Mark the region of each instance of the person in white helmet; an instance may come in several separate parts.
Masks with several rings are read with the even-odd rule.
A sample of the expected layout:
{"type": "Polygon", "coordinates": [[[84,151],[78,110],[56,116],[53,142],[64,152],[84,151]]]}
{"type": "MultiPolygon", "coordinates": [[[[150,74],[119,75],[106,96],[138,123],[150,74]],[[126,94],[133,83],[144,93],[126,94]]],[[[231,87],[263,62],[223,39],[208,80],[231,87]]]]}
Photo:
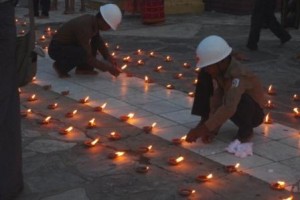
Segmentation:
{"type": "Polygon", "coordinates": [[[99,7],[99,12],[95,15],[86,14],[71,20],[62,25],[52,39],[50,43],[48,52],[50,57],[55,61],[53,66],[59,77],[64,78],[69,77],[68,72],[76,67],[75,74],[81,74],[95,75],[99,73],[94,68],[103,71],[107,71],[117,77],[121,71],[117,65],[115,60],[106,47],[105,43],[100,35],[99,31],[116,30],[122,19],[122,15],[118,6],[114,4],[106,4],[99,7]],[[104,59],[102,60],[96,59],[97,52],[101,53],[104,59]]]}
{"type": "Polygon", "coordinates": [[[218,132],[220,127],[229,119],[233,121],[238,127],[238,132],[236,138],[241,143],[249,142],[253,134],[253,128],[259,125],[263,122],[264,114],[263,108],[266,101],[264,97],[264,93],[261,81],[256,75],[244,67],[236,60],[232,56],[232,49],[223,38],[214,35],[204,38],[199,44],[196,53],[198,58],[197,67],[201,68],[198,77],[198,83],[196,89],[194,102],[192,110],[192,114],[201,116],[201,120],[197,126],[191,129],[187,135],[186,142],[194,142],[200,137],[204,143],[210,143],[218,132]]]}

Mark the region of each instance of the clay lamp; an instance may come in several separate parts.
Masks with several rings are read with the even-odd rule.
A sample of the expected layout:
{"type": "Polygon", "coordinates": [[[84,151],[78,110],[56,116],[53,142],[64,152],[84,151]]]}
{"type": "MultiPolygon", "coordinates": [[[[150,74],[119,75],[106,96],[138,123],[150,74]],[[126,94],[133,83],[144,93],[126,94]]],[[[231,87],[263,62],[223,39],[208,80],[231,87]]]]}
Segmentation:
{"type": "Polygon", "coordinates": [[[267,105],[266,103],[265,108],[270,109],[272,109],[276,106],[270,101],[272,100],[268,100],[267,105]]]}
{"type": "Polygon", "coordinates": [[[198,81],[197,77],[195,80],[194,78],[193,85],[197,85],[198,81]]]}
{"type": "Polygon", "coordinates": [[[191,65],[189,64],[190,63],[184,62],[182,66],[187,69],[191,67],[191,65]]]}
{"type": "Polygon", "coordinates": [[[115,57],[116,55],[115,51],[114,53],[113,51],[111,54],[112,57],[115,57]]]}
{"type": "Polygon", "coordinates": [[[198,67],[194,69],[195,74],[196,73],[200,72],[201,68],[199,67],[198,67]]]}
{"type": "Polygon", "coordinates": [[[208,174],[210,175],[200,175],[196,177],[196,180],[199,182],[206,182],[212,179],[213,178],[213,174],[208,174]]]}
{"type": "Polygon", "coordinates": [[[125,70],[127,68],[127,64],[124,64],[121,68],[121,70],[125,70]]]}
{"type": "Polygon", "coordinates": [[[25,34],[25,30],[23,29],[18,32],[20,35],[24,35],[25,34]]]}
{"type": "Polygon", "coordinates": [[[264,120],[264,124],[272,124],[272,120],[270,116],[270,113],[268,113],[265,118],[264,120]]]}
{"type": "Polygon", "coordinates": [[[270,85],[268,89],[268,92],[266,92],[270,95],[276,95],[276,92],[272,85],[270,85]]]}
{"type": "Polygon", "coordinates": [[[58,107],[58,103],[52,103],[54,104],[49,104],[47,107],[48,109],[52,109],[53,110],[57,108],[58,107]]]}
{"type": "Polygon", "coordinates": [[[296,94],[293,95],[293,100],[296,101],[300,101],[300,96],[296,94]]]}
{"type": "Polygon", "coordinates": [[[183,143],[185,140],[187,136],[186,135],[180,138],[176,138],[172,139],[172,143],[175,145],[179,145],[183,143]]]}
{"type": "Polygon", "coordinates": [[[58,132],[62,135],[66,135],[70,133],[73,129],[73,127],[71,126],[65,129],[62,129],[58,132]]]}
{"type": "Polygon", "coordinates": [[[91,141],[92,140],[89,140],[84,142],[84,145],[89,148],[93,147],[99,142],[100,138],[97,138],[91,141]]]}
{"type": "Polygon", "coordinates": [[[128,121],[129,119],[133,118],[134,114],[135,113],[129,113],[128,115],[124,115],[120,116],[120,120],[124,122],[128,121]]]}
{"type": "Polygon", "coordinates": [[[107,103],[105,103],[100,106],[98,106],[94,107],[94,111],[97,112],[102,112],[105,107],[106,107],[107,103]]]}
{"type": "Polygon", "coordinates": [[[140,49],[139,49],[134,53],[137,55],[141,55],[142,54],[142,50],[140,49]]]}
{"type": "Polygon", "coordinates": [[[26,100],[30,102],[38,100],[37,99],[37,98],[35,94],[32,95],[26,100]]]}
{"type": "Polygon", "coordinates": [[[225,171],[229,173],[237,172],[238,169],[240,165],[238,162],[236,165],[230,165],[224,166],[225,171]]]}
{"type": "Polygon", "coordinates": [[[39,39],[41,42],[45,41],[46,40],[46,36],[45,35],[41,35],[39,39]]]}
{"type": "Polygon", "coordinates": [[[154,122],[151,126],[144,126],[143,128],[144,132],[149,133],[151,132],[156,125],[158,123],[154,122]]]}
{"type": "Polygon", "coordinates": [[[87,127],[87,128],[91,128],[89,129],[94,128],[96,127],[95,118],[93,118],[88,122],[87,127]]]}
{"type": "Polygon", "coordinates": [[[31,81],[34,82],[37,80],[36,76],[34,76],[31,81]]]}
{"type": "Polygon", "coordinates": [[[137,65],[144,65],[145,64],[143,60],[141,60],[141,59],[137,61],[137,65]]]}
{"type": "Polygon", "coordinates": [[[146,83],[153,83],[154,81],[150,78],[147,76],[145,76],[144,81],[146,83]]]}
{"type": "Polygon", "coordinates": [[[109,46],[109,43],[106,42],[105,45],[108,49],[109,46]]]}
{"type": "Polygon", "coordinates": [[[152,145],[147,146],[149,147],[139,147],[138,151],[141,153],[145,153],[149,152],[152,148],[152,145]]]}
{"type": "Polygon", "coordinates": [[[22,22],[21,26],[22,25],[23,26],[27,26],[27,22],[26,21],[22,22]]]}
{"type": "Polygon", "coordinates": [[[172,60],[171,56],[166,56],[165,58],[165,62],[172,62],[172,60]]]}
{"type": "Polygon", "coordinates": [[[295,198],[292,196],[287,197],[289,198],[284,198],[281,200],[293,200],[295,198]]]}
{"type": "Polygon", "coordinates": [[[15,17],[15,22],[18,23],[20,21],[16,18],[15,17]]]}
{"type": "Polygon", "coordinates": [[[53,87],[52,86],[51,84],[47,85],[44,85],[43,88],[45,90],[49,90],[53,87]]]}
{"type": "Polygon", "coordinates": [[[80,99],[79,102],[82,104],[88,103],[89,99],[89,96],[85,97],[84,99],[80,99]]]}
{"type": "Polygon", "coordinates": [[[181,156],[177,158],[172,157],[168,159],[168,161],[169,165],[173,165],[174,166],[179,164],[185,159],[183,158],[185,157],[181,156]]]}
{"type": "Polygon", "coordinates": [[[170,89],[175,89],[175,86],[171,84],[167,84],[166,87],[166,88],[172,90],[170,89]]]}
{"type": "Polygon", "coordinates": [[[66,116],[68,118],[72,118],[77,112],[77,110],[74,110],[74,111],[66,113],[65,117],[66,116]]]}
{"type": "Polygon", "coordinates": [[[108,158],[110,159],[114,159],[122,156],[126,153],[123,151],[119,151],[112,153],[108,154],[108,158]]]}
{"type": "Polygon", "coordinates": [[[161,72],[163,68],[161,65],[159,66],[158,66],[153,70],[156,72],[161,72]]]}
{"type": "Polygon", "coordinates": [[[300,118],[300,113],[298,108],[295,108],[293,109],[294,113],[294,117],[296,118],[300,118]]]}
{"type": "Polygon", "coordinates": [[[270,183],[272,184],[270,185],[272,189],[277,190],[284,190],[285,189],[286,183],[283,181],[278,181],[274,183],[270,183]]]}
{"type": "Polygon", "coordinates": [[[18,88],[18,89],[19,94],[23,93],[22,92],[21,88],[18,88]]]}
{"type": "Polygon", "coordinates": [[[140,165],[136,167],[135,171],[139,173],[147,173],[149,170],[150,169],[149,166],[144,165],[140,165]]]}
{"type": "Polygon", "coordinates": [[[183,75],[182,73],[178,73],[174,75],[174,79],[180,79],[184,76],[183,75]]]}
{"type": "Polygon", "coordinates": [[[51,31],[51,27],[47,27],[44,31],[46,33],[51,33],[52,29],[51,31]]]}
{"type": "Polygon", "coordinates": [[[62,95],[66,96],[67,95],[70,93],[69,90],[65,90],[67,91],[62,91],[61,94],[62,95]]]}
{"type": "Polygon", "coordinates": [[[149,54],[150,57],[155,57],[155,54],[152,50],[149,54]]]}
{"type": "Polygon", "coordinates": [[[47,117],[40,121],[40,124],[45,125],[49,124],[51,119],[51,116],[47,116],[47,117]]]}
{"type": "Polygon", "coordinates": [[[120,140],[121,138],[121,134],[120,134],[116,132],[111,132],[108,137],[110,140],[120,140]]]}
{"type": "Polygon", "coordinates": [[[120,46],[118,45],[116,45],[115,50],[118,50],[116,51],[120,50],[120,46]]]}
{"type": "Polygon", "coordinates": [[[187,197],[195,193],[196,191],[192,189],[184,188],[181,189],[177,192],[182,196],[187,197]]]}
{"type": "Polygon", "coordinates": [[[188,95],[190,97],[195,97],[195,93],[193,92],[189,92],[188,95]]]}
{"type": "Polygon", "coordinates": [[[131,57],[129,56],[127,56],[123,58],[123,62],[127,63],[131,62],[131,57]]]}
{"type": "Polygon", "coordinates": [[[21,116],[23,117],[27,117],[31,112],[32,114],[32,110],[30,109],[28,109],[24,111],[21,111],[21,116]]]}

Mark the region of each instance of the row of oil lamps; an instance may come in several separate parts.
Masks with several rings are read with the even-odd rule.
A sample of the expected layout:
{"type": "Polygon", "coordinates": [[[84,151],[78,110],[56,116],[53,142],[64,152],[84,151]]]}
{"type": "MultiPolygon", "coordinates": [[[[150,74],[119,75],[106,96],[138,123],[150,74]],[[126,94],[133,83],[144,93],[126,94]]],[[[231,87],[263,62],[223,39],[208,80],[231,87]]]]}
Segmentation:
{"type": "MultiPolygon", "coordinates": [[[[179,165],[184,159],[183,155],[178,157],[172,157],[168,159],[168,164],[174,166],[179,165]]],[[[275,190],[284,190],[286,186],[285,181],[278,181],[271,184],[271,188],[275,190]]],[[[179,194],[183,196],[189,196],[197,192],[193,189],[187,188],[183,188],[179,190],[179,194]]],[[[207,175],[200,175],[196,177],[196,181],[201,182],[205,182],[209,181],[213,178],[213,174],[209,174],[207,175]]],[[[226,172],[231,173],[238,171],[240,164],[238,163],[235,165],[228,165],[224,167],[226,172]]],[[[117,151],[112,153],[108,154],[108,159],[115,159],[124,155],[126,153],[123,151],[117,151]]],[[[100,138],[95,138],[97,139],[86,141],[85,140],[84,145],[88,148],[94,147],[100,140],[100,138]]],[[[135,169],[139,173],[146,173],[149,171],[150,167],[146,165],[140,165],[135,169]]],[[[116,132],[111,132],[108,138],[111,140],[120,140],[122,137],[120,133],[116,132]]],[[[174,145],[180,145],[186,140],[186,135],[180,138],[175,138],[171,140],[174,145]]],[[[125,122],[134,117],[134,113],[130,113],[126,115],[119,116],[121,121],[125,122]]],[[[147,147],[139,147],[138,151],[141,153],[146,153],[152,151],[152,144],[147,147]]],[[[59,133],[63,135],[68,135],[73,129],[72,125],[68,128],[60,130],[59,133]]],[[[146,126],[142,128],[146,133],[150,133],[156,125],[155,121],[151,126],[146,126]]],[[[95,117],[88,122],[87,128],[96,128],[95,117]]],[[[103,105],[95,107],[94,111],[102,112],[108,103],[104,103],[103,105]]],[[[77,114],[77,110],[66,113],[65,116],[69,118],[73,117],[77,114]]],[[[80,104],[85,104],[89,102],[89,96],[79,100],[80,104]]],[[[46,124],[50,123],[51,116],[47,116],[43,121],[42,119],[41,124],[46,124]]],[[[48,109],[55,109],[58,107],[58,103],[54,103],[47,106],[48,109]]],[[[31,113],[31,109],[21,112],[22,116],[25,117],[31,113]]],[[[38,100],[35,94],[27,99],[29,102],[38,100]]],[[[67,91],[63,91],[62,94],[66,95],[70,92],[67,91]]],[[[292,196],[285,200],[292,200],[293,198],[292,196]]]]}

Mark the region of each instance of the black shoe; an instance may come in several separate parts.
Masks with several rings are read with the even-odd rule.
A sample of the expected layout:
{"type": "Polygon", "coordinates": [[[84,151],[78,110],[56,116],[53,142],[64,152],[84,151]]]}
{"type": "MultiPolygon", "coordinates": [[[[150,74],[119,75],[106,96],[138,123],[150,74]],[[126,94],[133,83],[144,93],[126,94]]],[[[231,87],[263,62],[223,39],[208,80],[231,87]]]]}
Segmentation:
{"type": "Polygon", "coordinates": [[[287,42],[291,40],[291,36],[288,34],[288,35],[281,39],[281,45],[283,45],[287,42]]]}
{"type": "Polygon", "coordinates": [[[257,51],[258,50],[258,46],[256,45],[251,45],[247,44],[247,48],[252,51],[257,51]]]}
{"type": "Polygon", "coordinates": [[[54,62],[53,65],[53,67],[56,72],[60,78],[67,78],[71,76],[67,73],[63,72],[62,73],[59,69],[59,67],[58,67],[56,62],[54,62]]]}

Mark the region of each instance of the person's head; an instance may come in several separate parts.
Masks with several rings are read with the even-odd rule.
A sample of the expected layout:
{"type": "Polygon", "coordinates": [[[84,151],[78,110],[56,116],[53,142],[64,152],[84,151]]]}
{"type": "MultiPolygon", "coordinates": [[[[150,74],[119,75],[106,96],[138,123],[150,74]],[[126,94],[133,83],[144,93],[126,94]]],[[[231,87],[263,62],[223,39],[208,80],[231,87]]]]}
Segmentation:
{"type": "Polygon", "coordinates": [[[100,31],[101,30],[105,31],[111,29],[116,30],[119,25],[121,22],[122,18],[122,14],[118,6],[114,4],[106,4],[102,6],[100,6],[99,11],[96,16],[97,20],[98,18],[98,23],[100,27],[100,31]]]}
{"type": "Polygon", "coordinates": [[[207,72],[213,77],[215,77],[224,72],[227,68],[230,62],[232,49],[224,39],[220,37],[215,35],[211,35],[203,39],[199,44],[196,51],[197,61],[197,67],[207,72]]]}

